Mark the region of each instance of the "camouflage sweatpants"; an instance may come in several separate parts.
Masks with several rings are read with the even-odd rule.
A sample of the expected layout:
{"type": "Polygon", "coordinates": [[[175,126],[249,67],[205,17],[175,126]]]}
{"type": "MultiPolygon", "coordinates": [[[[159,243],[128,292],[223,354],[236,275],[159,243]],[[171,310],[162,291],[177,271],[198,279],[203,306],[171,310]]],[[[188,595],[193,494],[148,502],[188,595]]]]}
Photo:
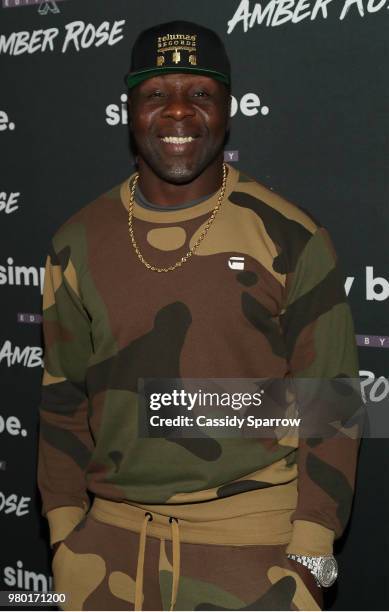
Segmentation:
{"type": "MultiPolygon", "coordinates": [[[[322,610],[321,589],[316,586],[312,576],[305,567],[286,558],[285,551],[286,545],[260,545],[230,546],[180,542],[179,577],[176,590],[177,595],[173,610],[322,610]]],[[[62,604],[62,610],[135,610],[135,579],[139,571],[139,552],[140,534],[124,528],[102,522],[89,515],[74,529],[59,547],[53,558],[54,589],[67,594],[66,604],[62,604]]],[[[142,575],[141,610],[170,610],[173,582],[173,548],[171,540],[160,537],[144,537],[142,575]]]]}

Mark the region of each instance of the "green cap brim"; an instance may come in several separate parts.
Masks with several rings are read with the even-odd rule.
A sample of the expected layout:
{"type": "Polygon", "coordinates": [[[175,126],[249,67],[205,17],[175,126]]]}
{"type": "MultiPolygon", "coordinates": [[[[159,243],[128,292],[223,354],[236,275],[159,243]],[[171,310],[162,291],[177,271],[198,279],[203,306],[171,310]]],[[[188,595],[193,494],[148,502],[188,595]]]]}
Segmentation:
{"type": "Polygon", "coordinates": [[[168,73],[184,73],[201,74],[218,80],[227,85],[230,85],[230,80],[227,75],[211,70],[187,67],[160,67],[162,68],[148,69],[129,74],[125,79],[129,89],[150,78],[168,73]]]}

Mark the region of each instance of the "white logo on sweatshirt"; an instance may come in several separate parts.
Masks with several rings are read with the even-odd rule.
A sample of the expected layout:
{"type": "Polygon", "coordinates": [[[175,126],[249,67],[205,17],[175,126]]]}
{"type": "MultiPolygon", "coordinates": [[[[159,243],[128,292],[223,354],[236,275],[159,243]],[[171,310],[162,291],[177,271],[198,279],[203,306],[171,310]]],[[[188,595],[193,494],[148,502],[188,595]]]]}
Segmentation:
{"type": "Polygon", "coordinates": [[[244,257],[234,256],[233,256],[229,258],[228,263],[229,268],[235,270],[243,270],[244,268],[244,257]]]}

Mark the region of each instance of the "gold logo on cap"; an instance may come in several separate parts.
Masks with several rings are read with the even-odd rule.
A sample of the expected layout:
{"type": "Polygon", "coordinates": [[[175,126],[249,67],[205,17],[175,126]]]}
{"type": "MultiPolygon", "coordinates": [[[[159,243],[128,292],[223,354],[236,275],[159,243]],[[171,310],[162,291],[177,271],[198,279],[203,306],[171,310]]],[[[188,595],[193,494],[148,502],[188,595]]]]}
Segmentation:
{"type": "Polygon", "coordinates": [[[156,65],[159,67],[163,66],[168,59],[176,65],[183,64],[197,65],[197,34],[168,34],[157,38],[157,50],[156,65]],[[187,52],[182,55],[181,51],[187,52]],[[169,55],[164,55],[169,53],[169,55]]]}
{"type": "Polygon", "coordinates": [[[179,51],[175,50],[173,53],[172,57],[172,61],[176,64],[180,63],[181,59],[181,55],[179,51]]]}

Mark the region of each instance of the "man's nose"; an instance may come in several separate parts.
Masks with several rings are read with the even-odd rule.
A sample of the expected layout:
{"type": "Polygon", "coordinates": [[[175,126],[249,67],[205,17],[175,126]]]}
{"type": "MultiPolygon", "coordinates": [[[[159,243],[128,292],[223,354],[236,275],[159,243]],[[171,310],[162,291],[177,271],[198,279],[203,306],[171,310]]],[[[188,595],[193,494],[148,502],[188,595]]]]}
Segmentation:
{"type": "Polygon", "coordinates": [[[162,115],[166,117],[171,117],[177,120],[181,120],[186,117],[195,115],[195,110],[190,100],[188,100],[185,96],[181,95],[176,95],[172,96],[169,96],[167,100],[163,110],[162,115]]]}

